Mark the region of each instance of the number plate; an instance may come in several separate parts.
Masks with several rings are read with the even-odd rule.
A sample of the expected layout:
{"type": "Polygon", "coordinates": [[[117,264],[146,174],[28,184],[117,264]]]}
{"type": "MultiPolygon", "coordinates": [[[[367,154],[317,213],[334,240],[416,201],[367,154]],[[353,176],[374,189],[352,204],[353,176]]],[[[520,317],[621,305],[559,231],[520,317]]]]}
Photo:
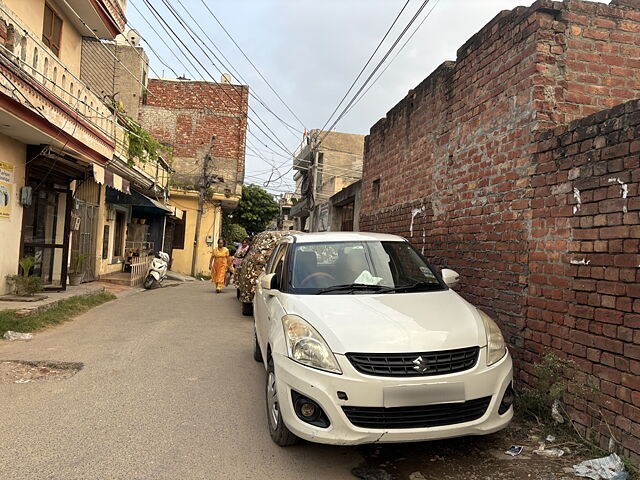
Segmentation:
{"type": "Polygon", "coordinates": [[[465,388],[464,383],[460,382],[448,383],[436,383],[420,385],[403,385],[383,388],[383,401],[384,407],[394,407],[417,406],[441,403],[465,402],[465,388]]]}

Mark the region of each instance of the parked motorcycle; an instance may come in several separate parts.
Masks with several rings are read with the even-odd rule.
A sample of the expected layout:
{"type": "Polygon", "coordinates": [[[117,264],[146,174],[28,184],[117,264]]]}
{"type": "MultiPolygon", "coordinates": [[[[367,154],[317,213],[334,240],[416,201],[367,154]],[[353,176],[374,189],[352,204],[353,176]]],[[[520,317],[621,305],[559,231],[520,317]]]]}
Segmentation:
{"type": "Polygon", "coordinates": [[[160,285],[166,276],[170,259],[169,255],[164,252],[158,252],[157,254],[151,263],[143,285],[145,289],[150,289],[160,285]]]}

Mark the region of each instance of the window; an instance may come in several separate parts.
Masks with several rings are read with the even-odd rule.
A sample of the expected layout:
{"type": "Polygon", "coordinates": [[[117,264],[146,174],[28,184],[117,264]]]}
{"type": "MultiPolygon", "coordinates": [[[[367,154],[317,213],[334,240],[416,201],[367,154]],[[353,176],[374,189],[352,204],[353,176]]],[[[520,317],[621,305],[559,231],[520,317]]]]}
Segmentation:
{"type": "Polygon", "coordinates": [[[379,179],[372,181],[372,193],[373,199],[378,199],[380,195],[380,179],[379,179]]]}
{"type": "Polygon", "coordinates": [[[173,249],[184,249],[185,229],[186,222],[187,218],[187,211],[183,211],[182,223],[176,222],[175,225],[173,240],[173,249]]]}
{"type": "Polygon", "coordinates": [[[48,4],[45,4],[43,34],[42,40],[45,45],[50,48],[53,53],[58,57],[60,52],[60,47],[62,24],[62,20],[53,10],[48,4]]]}
{"type": "Polygon", "coordinates": [[[123,255],[123,249],[126,217],[126,213],[122,212],[116,212],[115,228],[114,233],[114,250],[113,257],[119,257],[123,255]]]}

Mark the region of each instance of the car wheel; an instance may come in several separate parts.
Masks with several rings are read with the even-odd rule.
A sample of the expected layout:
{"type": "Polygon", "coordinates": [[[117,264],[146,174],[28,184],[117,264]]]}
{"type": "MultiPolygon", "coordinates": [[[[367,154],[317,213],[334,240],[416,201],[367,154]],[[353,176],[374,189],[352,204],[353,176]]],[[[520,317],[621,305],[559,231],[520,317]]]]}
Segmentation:
{"type": "Polygon", "coordinates": [[[275,373],[272,359],[270,358],[268,362],[266,390],[267,421],[270,435],[274,443],[282,447],[290,446],[299,442],[299,438],[289,431],[282,419],[278,397],[275,373]]]}
{"type": "Polygon", "coordinates": [[[262,363],[263,361],[262,354],[258,343],[257,336],[254,332],[254,348],[253,357],[256,362],[262,363]]]}
{"type": "Polygon", "coordinates": [[[246,316],[250,316],[253,315],[253,304],[249,302],[243,302],[242,305],[242,315],[246,316]]]}

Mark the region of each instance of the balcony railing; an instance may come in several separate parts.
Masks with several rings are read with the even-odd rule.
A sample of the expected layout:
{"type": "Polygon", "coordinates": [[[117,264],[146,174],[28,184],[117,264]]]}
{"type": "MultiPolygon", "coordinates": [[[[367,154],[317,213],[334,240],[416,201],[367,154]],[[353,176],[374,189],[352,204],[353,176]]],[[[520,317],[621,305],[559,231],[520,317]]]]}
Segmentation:
{"type": "MultiPolygon", "coordinates": [[[[13,66],[34,79],[38,84],[52,94],[57,101],[95,129],[110,141],[114,143],[116,124],[113,114],[101,99],[96,95],[50,50],[43,44],[33,31],[29,30],[13,12],[0,0],[0,19],[7,24],[7,38],[3,45],[0,38],[0,53],[12,62],[13,66]]],[[[66,130],[62,125],[56,125],[62,128],[66,130]]]]}

